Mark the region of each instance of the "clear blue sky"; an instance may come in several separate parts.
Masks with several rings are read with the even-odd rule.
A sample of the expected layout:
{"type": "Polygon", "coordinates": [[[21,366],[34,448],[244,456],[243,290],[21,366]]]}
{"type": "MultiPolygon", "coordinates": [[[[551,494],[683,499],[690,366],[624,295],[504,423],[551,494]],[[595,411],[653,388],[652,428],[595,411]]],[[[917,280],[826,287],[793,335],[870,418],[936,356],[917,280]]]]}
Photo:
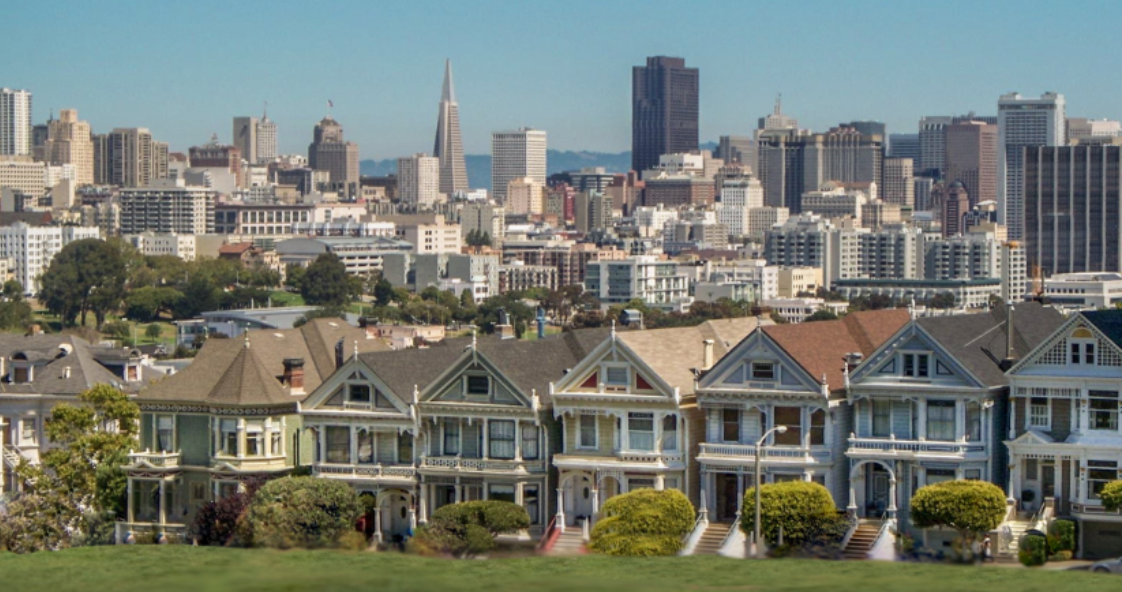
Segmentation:
{"type": "Polygon", "coordinates": [[[100,133],[119,126],[145,126],[179,152],[218,133],[228,143],[232,116],[260,113],[263,100],[280,128],[280,150],[304,153],[329,98],[348,138],[359,143],[362,158],[389,158],[432,149],[444,58],[453,60],[466,152],[488,153],[491,131],[527,125],[547,130],[552,148],[621,151],[630,148],[630,69],[650,55],[682,56],[701,71],[701,140],[714,140],[721,134],[748,134],[782,91],[785,110],[813,130],[856,119],[882,119],[892,132],[914,132],[918,118],[925,114],[994,113],[998,95],[1014,90],[1033,96],[1049,89],[1066,94],[1070,116],[1122,118],[1117,50],[1122,3],[1102,1],[1059,2],[781,1],[678,2],[590,1],[307,2],[303,1],[65,2],[9,0],[1,11],[7,24],[0,40],[0,85],[33,91],[36,122],[46,120],[50,109],[75,108],[100,133]]]}

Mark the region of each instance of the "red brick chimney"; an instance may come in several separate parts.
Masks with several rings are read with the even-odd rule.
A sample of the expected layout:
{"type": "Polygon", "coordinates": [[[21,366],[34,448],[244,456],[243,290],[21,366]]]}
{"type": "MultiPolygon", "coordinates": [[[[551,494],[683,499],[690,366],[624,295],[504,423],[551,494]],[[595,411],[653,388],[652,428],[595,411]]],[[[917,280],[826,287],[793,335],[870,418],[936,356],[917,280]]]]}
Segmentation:
{"type": "Polygon", "coordinates": [[[283,383],[290,387],[292,395],[304,394],[304,358],[287,358],[283,360],[284,370],[282,378],[283,383]]]}

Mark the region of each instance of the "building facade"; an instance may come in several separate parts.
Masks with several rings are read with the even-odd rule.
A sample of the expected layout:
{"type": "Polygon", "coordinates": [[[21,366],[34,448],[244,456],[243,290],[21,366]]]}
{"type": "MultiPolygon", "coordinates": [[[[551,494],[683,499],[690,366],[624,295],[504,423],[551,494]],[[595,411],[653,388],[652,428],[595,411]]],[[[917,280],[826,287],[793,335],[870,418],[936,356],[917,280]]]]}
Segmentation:
{"type": "Polygon", "coordinates": [[[998,187],[997,194],[999,221],[1008,227],[1010,239],[1021,240],[1025,233],[1025,190],[1028,181],[1025,176],[1026,148],[1036,146],[1063,146],[1066,142],[1065,134],[1066,104],[1064,95],[1055,93],[1046,93],[1037,99],[1025,98],[1017,93],[1010,93],[1001,96],[998,102],[998,148],[997,175],[998,187]]]}
{"type": "Polygon", "coordinates": [[[699,89],[699,71],[695,68],[686,68],[684,58],[658,56],[647,58],[645,66],[635,66],[632,71],[632,170],[641,172],[656,167],[662,154],[691,152],[698,149],[699,89]]]}
{"type": "Polygon", "coordinates": [[[509,183],[514,180],[529,177],[541,186],[545,186],[547,173],[547,135],[545,131],[528,128],[522,128],[517,130],[492,133],[492,196],[498,204],[506,205],[509,183]]]}

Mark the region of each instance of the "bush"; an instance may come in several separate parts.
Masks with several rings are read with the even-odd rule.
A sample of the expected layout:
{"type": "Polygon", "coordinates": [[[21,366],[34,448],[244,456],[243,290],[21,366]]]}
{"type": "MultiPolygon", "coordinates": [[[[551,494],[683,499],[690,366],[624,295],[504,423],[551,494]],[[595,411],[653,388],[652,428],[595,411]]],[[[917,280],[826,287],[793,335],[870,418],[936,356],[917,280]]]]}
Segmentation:
{"type": "MultiPolygon", "coordinates": [[[[784,544],[793,547],[800,547],[811,543],[837,523],[837,509],[830,493],[824,486],[813,482],[791,481],[763,485],[761,489],[761,536],[769,544],[774,546],[778,543],[779,531],[782,526],[784,544]]],[[[755,488],[750,488],[744,496],[741,529],[751,537],[755,526],[754,506],[755,502],[755,488]]]]}
{"type": "Polygon", "coordinates": [[[495,546],[495,535],[514,532],[530,527],[530,519],[525,509],[515,503],[493,500],[456,503],[443,506],[433,513],[428,524],[418,528],[409,546],[411,552],[426,555],[451,555],[461,557],[473,556],[491,551],[495,546]]]}
{"type": "Polygon", "coordinates": [[[959,480],[937,483],[920,488],[912,498],[910,514],[914,525],[918,528],[945,527],[959,531],[963,549],[969,549],[974,539],[981,533],[989,532],[1001,525],[1007,511],[1005,494],[1002,489],[991,483],[975,480],[959,480]]]}
{"type": "Polygon", "coordinates": [[[342,534],[337,542],[337,547],[342,550],[359,551],[365,550],[368,546],[366,538],[363,533],[356,531],[350,531],[342,534]]]}
{"type": "Polygon", "coordinates": [[[1044,536],[1037,535],[1026,535],[1021,538],[1018,548],[1018,560],[1027,567],[1044,565],[1047,557],[1047,542],[1044,536]]]}
{"type": "Polygon", "coordinates": [[[1055,520],[1049,525],[1048,532],[1048,548],[1050,554],[1057,554],[1063,552],[1067,552],[1071,555],[1075,550],[1076,540],[1075,523],[1070,520],[1055,520]]]}
{"type": "Polygon", "coordinates": [[[190,530],[190,535],[199,545],[212,546],[248,546],[249,541],[245,540],[246,533],[239,533],[239,523],[244,528],[245,523],[243,519],[254,497],[255,492],[259,484],[248,485],[245,492],[240,492],[206,503],[199,507],[190,530]]]}
{"type": "Polygon", "coordinates": [[[1099,496],[1105,508],[1109,511],[1116,511],[1122,508],[1122,480],[1116,480],[1105,485],[1099,496]]]}
{"type": "Polygon", "coordinates": [[[680,491],[671,489],[658,491],[651,489],[640,489],[629,493],[615,496],[606,501],[603,506],[600,519],[592,529],[589,547],[594,552],[618,556],[647,556],[674,555],[681,550],[683,539],[690,531],[694,522],[694,508],[685,495],[680,491]]]}
{"type": "Polygon", "coordinates": [[[257,491],[245,515],[245,521],[249,530],[248,535],[254,546],[281,548],[301,547],[305,548],[334,547],[345,533],[352,531],[362,511],[362,506],[355,491],[346,483],[309,477],[285,477],[268,482],[257,491]]]}
{"type": "Polygon", "coordinates": [[[1049,556],[1047,560],[1053,562],[1070,561],[1073,557],[1073,552],[1066,550],[1061,550],[1049,556]]]}

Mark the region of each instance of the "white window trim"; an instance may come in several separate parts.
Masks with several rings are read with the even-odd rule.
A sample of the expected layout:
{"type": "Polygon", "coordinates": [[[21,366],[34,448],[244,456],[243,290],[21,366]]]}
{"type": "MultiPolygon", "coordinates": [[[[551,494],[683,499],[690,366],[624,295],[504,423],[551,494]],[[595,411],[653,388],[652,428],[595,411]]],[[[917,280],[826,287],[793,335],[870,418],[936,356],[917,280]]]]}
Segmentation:
{"type": "Polygon", "coordinates": [[[1051,397],[1030,397],[1026,398],[1025,415],[1025,424],[1026,430],[1034,428],[1049,431],[1052,429],[1052,412],[1053,406],[1051,397]],[[1033,404],[1032,402],[1034,398],[1044,398],[1046,402],[1046,409],[1047,425],[1034,425],[1032,421],[1033,415],[1032,410],[1033,404]]]}
{"type": "Polygon", "coordinates": [[[772,360],[752,360],[745,362],[746,370],[745,374],[748,382],[780,382],[780,364],[772,360]],[[772,368],[772,378],[757,378],[754,373],[754,364],[769,364],[772,368]]]}
{"type": "Polygon", "coordinates": [[[628,391],[632,390],[634,381],[630,369],[630,365],[626,363],[621,363],[603,362],[600,369],[602,379],[599,381],[603,386],[605,390],[608,389],[616,390],[623,389],[628,391]],[[627,380],[626,384],[615,384],[607,382],[608,372],[609,368],[614,369],[623,369],[627,374],[627,380]]]}
{"type": "Polygon", "coordinates": [[[598,450],[600,441],[600,416],[597,414],[583,413],[578,413],[576,441],[576,449],[581,450],[598,450]],[[593,417],[594,437],[594,441],[592,446],[586,446],[582,445],[582,427],[581,423],[584,416],[593,417]]]}
{"type": "Polygon", "coordinates": [[[899,360],[898,360],[900,376],[906,378],[930,380],[933,376],[934,372],[934,357],[933,352],[920,350],[901,350],[899,353],[899,360]],[[914,365],[911,374],[904,374],[904,358],[908,355],[916,356],[914,365]],[[920,356],[924,356],[927,360],[926,364],[927,374],[922,376],[918,374],[920,356]]]}
{"type": "Polygon", "coordinates": [[[487,374],[477,374],[473,373],[463,375],[463,392],[465,399],[481,400],[486,399],[490,399],[494,394],[495,387],[493,377],[487,374]],[[468,383],[470,377],[482,377],[487,379],[488,383],[488,392],[485,394],[474,394],[469,392],[468,383]]]}

